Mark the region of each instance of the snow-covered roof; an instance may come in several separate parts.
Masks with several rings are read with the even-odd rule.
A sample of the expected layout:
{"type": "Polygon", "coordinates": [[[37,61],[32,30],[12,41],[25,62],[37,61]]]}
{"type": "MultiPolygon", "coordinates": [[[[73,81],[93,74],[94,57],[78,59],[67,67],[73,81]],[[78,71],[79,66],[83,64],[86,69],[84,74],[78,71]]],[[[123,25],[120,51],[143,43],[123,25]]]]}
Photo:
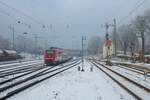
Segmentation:
{"type": "Polygon", "coordinates": [[[17,52],[13,50],[4,50],[9,54],[16,54],[17,52]]]}
{"type": "Polygon", "coordinates": [[[2,52],[4,51],[0,50],[0,54],[4,53],[2,52]]]}

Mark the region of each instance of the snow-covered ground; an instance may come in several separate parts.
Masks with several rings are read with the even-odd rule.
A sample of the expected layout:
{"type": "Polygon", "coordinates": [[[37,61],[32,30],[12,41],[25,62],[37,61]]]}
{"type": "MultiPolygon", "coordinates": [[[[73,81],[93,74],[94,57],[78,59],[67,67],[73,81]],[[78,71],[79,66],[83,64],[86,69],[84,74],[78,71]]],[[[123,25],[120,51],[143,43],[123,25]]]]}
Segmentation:
{"type": "MultiPolygon", "coordinates": [[[[143,74],[140,74],[136,72],[129,70],[127,70],[129,69],[125,67],[120,65],[116,66],[114,65],[112,66],[106,66],[113,70],[124,76],[125,76],[130,79],[133,80],[138,83],[146,87],[150,88],[150,77],[146,77],[144,74],[144,71],[143,74]]],[[[100,63],[105,65],[105,63],[104,62],[100,62],[100,63]]]]}
{"type": "Polygon", "coordinates": [[[145,67],[150,68],[150,64],[146,63],[141,63],[135,62],[137,63],[132,63],[129,61],[121,61],[111,60],[112,63],[122,63],[127,64],[136,65],[142,67],[143,67],[147,68],[145,67]]]}
{"type": "MultiPolygon", "coordinates": [[[[14,68],[28,67],[29,66],[36,65],[34,66],[38,68],[40,65],[42,66],[43,64],[43,60],[33,60],[35,61],[30,61],[18,63],[14,63],[10,64],[0,65],[0,68],[1,74],[4,73],[8,73],[17,69],[14,68]],[[35,66],[38,65],[39,65],[39,66],[35,66]]],[[[22,73],[20,73],[16,74],[3,77],[0,78],[0,82],[4,81],[9,79],[20,75],[23,74],[28,73],[26,72],[22,73]]],[[[29,67],[28,69],[30,69],[29,67]]]]}
{"type": "Polygon", "coordinates": [[[17,62],[9,64],[0,65],[0,69],[2,69],[9,66],[16,66],[29,64],[34,63],[40,63],[45,61],[41,60],[33,60],[31,61],[27,61],[21,62],[17,62]]]}
{"type": "Polygon", "coordinates": [[[79,67],[77,66],[73,68],[54,77],[47,80],[28,89],[8,99],[9,100],[133,100],[135,99],[131,96],[124,90],[120,87],[113,81],[110,78],[100,71],[95,67],[93,67],[93,72],[91,71],[90,70],[92,66],[91,64],[86,61],[85,60],[84,67],[85,71],[83,72],[79,72],[77,68],[79,67]]]}
{"type": "Polygon", "coordinates": [[[128,70],[125,69],[117,66],[112,66],[111,69],[113,69],[117,72],[127,77],[132,80],[136,81],[137,83],[141,84],[146,87],[150,88],[150,77],[147,77],[141,74],[128,70]]]}

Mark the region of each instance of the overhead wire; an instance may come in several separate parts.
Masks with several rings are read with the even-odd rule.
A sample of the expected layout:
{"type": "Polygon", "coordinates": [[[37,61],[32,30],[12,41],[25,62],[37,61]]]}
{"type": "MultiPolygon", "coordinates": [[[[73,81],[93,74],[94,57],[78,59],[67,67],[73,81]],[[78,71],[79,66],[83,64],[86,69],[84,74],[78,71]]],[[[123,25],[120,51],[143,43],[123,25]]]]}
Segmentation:
{"type": "Polygon", "coordinates": [[[17,20],[16,19],[16,18],[10,14],[6,12],[1,9],[0,8],[0,13],[12,18],[13,19],[17,20]]]}
{"type": "Polygon", "coordinates": [[[22,25],[29,27],[27,28],[31,27],[31,25],[24,22],[25,21],[20,20],[20,18],[16,17],[9,13],[1,9],[0,8],[0,13],[9,17],[15,21],[20,24],[24,24],[22,25]]]}
{"type": "Polygon", "coordinates": [[[141,0],[140,0],[136,3],[136,7],[130,11],[128,15],[121,19],[118,24],[120,25],[128,18],[140,7],[148,0],[143,0],[141,3],[141,0]]]}
{"type": "Polygon", "coordinates": [[[0,0],[0,4],[12,10],[20,15],[21,15],[28,18],[29,19],[37,23],[42,25],[43,26],[44,26],[43,23],[33,17],[30,16],[22,12],[11,6],[4,2],[0,0]]]}
{"type": "Polygon", "coordinates": [[[142,1],[140,0],[138,0],[135,5],[136,6],[142,1]]]}

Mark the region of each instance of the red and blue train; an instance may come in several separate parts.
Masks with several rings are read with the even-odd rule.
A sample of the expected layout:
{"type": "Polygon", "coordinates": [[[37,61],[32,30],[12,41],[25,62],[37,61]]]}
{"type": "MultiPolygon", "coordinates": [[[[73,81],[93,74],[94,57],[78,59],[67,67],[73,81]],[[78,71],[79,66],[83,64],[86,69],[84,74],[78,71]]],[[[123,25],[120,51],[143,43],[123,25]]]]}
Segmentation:
{"type": "Polygon", "coordinates": [[[70,50],[66,49],[59,48],[55,47],[51,47],[51,48],[44,51],[44,61],[45,65],[48,65],[46,66],[51,65],[57,65],[61,63],[63,63],[71,59],[72,59],[71,52],[70,50]]]}

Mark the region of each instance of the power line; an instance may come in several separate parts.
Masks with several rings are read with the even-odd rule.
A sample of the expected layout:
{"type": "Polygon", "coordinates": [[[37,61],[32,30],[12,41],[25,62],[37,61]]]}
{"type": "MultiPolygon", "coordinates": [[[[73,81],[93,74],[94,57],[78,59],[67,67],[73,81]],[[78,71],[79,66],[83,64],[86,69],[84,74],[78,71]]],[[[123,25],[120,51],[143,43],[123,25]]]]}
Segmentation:
{"type": "Polygon", "coordinates": [[[24,22],[25,21],[20,20],[20,18],[16,17],[11,14],[7,12],[2,10],[3,9],[0,9],[0,13],[5,15],[9,17],[15,21],[19,24],[21,24],[28,27],[29,28],[31,28],[31,25],[24,22]]]}
{"type": "Polygon", "coordinates": [[[21,15],[26,17],[35,22],[39,24],[42,24],[43,25],[41,22],[34,18],[22,12],[11,6],[7,4],[2,1],[0,1],[0,4],[8,8],[21,15]]]}
{"type": "Polygon", "coordinates": [[[123,21],[124,21],[129,17],[140,7],[147,1],[145,0],[144,0],[141,2],[140,3],[141,0],[140,0],[135,4],[137,5],[134,9],[129,12],[129,14],[120,20],[119,24],[123,23],[123,21]],[[138,5],[138,3],[139,3],[139,4],[138,5]]]}
{"type": "Polygon", "coordinates": [[[0,10],[0,13],[12,18],[12,19],[16,20],[16,17],[15,17],[8,13],[2,10],[0,10]]]}
{"type": "Polygon", "coordinates": [[[136,6],[142,1],[140,0],[138,0],[135,5],[136,6]]]}

